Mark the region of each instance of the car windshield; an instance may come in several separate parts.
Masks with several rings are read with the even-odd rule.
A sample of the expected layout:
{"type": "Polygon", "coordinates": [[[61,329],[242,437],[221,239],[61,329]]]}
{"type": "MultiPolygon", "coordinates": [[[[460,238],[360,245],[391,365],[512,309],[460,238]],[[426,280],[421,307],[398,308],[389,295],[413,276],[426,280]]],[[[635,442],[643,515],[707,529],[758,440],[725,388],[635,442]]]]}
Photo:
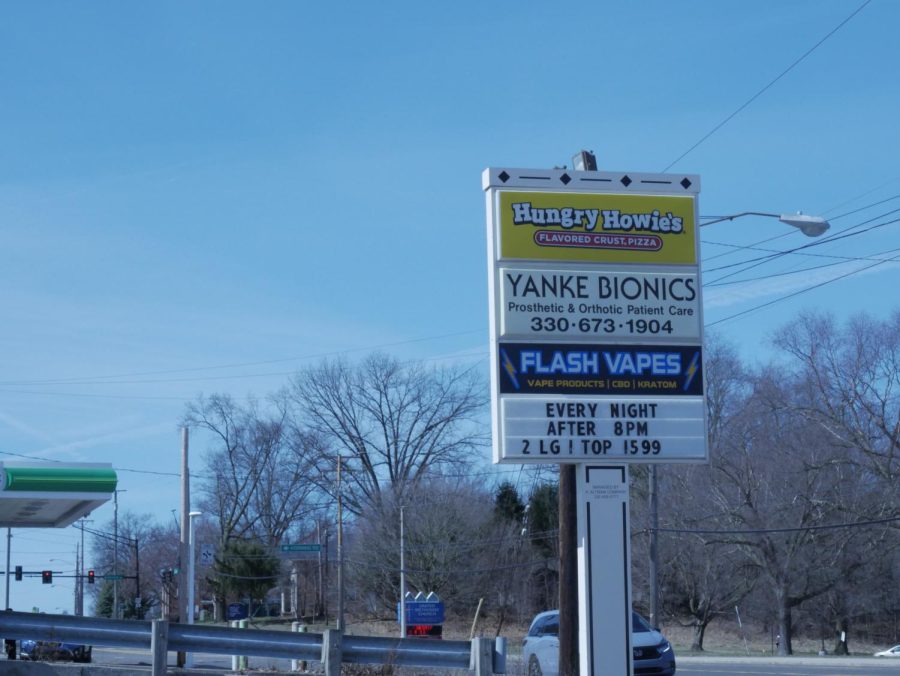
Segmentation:
{"type": "Polygon", "coordinates": [[[635,633],[644,632],[648,632],[652,631],[651,627],[643,620],[643,618],[636,613],[632,613],[632,631],[635,633]]]}

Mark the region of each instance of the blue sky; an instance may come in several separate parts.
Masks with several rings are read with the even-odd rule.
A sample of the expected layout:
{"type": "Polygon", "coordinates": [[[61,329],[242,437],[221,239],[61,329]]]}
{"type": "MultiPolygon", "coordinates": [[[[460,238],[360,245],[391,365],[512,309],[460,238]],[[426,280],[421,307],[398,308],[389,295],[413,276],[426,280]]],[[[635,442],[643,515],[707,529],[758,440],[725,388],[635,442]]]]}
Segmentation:
{"type": "MultiPolygon", "coordinates": [[[[592,148],[604,170],[661,171],[859,8],[863,0],[798,0],[760,5],[716,2],[553,3],[49,2],[7,4],[0,25],[0,264],[3,372],[0,381],[0,451],[53,460],[111,462],[120,470],[120,508],[167,519],[179,504],[177,476],[180,459],[178,421],[186,402],[202,392],[264,395],[282,386],[288,374],[326,354],[360,355],[379,347],[404,358],[486,362],[488,314],[481,172],[486,166],[543,167],[566,164],[580,147],[592,148]]],[[[900,4],[875,0],[672,170],[702,175],[701,214],[718,216],[749,210],[846,216],[833,222],[836,231],[900,207],[900,199],[863,209],[900,193],[896,26],[900,24],[900,4]]],[[[828,309],[843,318],[862,310],[882,317],[896,307],[897,264],[886,263],[715,327],[751,360],[766,359],[768,333],[804,308],[828,309]]],[[[706,290],[706,322],[715,321],[861,268],[871,262],[787,256],[743,276],[752,278],[837,261],[833,267],[706,290]]],[[[809,242],[773,219],[744,219],[704,229],[706,270],[759,254],[727,248],[785,235],[761,246],[789,249],[809,242]]],[[[74,563],[75,531],[14,531],[13,562],[38,569],[52,556],[74,563]]],[[[866,257],[900,247],[897,224],[810,250],[828,256],[866,257]]],[[[72,609],[64,580],[48,591],[35,581],[12,584],[13,608],[72,609]]],[[[204,439],[194,441],[192,469],[200,470],[204,439]]],[[[111,505],[95,512],[96,526],[112,519],[111,505]]]]}

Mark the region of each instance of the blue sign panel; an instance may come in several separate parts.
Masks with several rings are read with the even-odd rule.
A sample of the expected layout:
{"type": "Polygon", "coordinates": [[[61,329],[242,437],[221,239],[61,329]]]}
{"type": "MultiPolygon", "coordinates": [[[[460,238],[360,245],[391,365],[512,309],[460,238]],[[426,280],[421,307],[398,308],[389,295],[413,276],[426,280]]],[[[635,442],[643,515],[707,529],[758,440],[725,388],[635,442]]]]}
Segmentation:
{"type": "Polygon", "coordinates": [[[247,604],[241,603],[232,603],[227,606],[226,620],[237,620],[246,619],[248,616],[248,608],[247,604]]]}
{"type": "MultiPolygon", "coordinates": [[[[421,602],[411,601],[406,602],[406,616],[408,625],[430,625],[443,624],[445,617],[445,608],[443,602],[431,602],[425,601],[421,602]]],[[[397,603],[397,615],[398,623],[400,623],[401,613],[401,602],[397,603]]]]}
{"type": "Polygon", "coordinates": [[[688,395],[699,396],[703,395],[702,360],[700,346],[563,344],[500,343],[498,360],[500,391],[506,394],[646,395],[653,396],[688,395]]]}

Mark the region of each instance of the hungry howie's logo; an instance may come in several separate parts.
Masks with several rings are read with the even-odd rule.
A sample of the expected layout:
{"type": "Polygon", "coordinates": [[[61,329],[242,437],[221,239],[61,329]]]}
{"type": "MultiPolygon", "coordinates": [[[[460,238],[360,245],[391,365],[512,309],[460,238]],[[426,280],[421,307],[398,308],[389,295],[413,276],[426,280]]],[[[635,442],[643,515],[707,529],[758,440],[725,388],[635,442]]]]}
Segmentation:
{"type": "Polygon", "coordinates": [[[696,264],[695,199],[689,196],[604,193],[561,193],[526,191],[500,191],[498,198],[500,229],[500,258],[573,261],[638,262],[660,264],[696,264]]]}
{"type": "Polygon", "coordinates": [[[654,233],[680,234],[684,232],[684,219],[669,212],[663,213],[656,209],[648,213],[626,213],[618,209],[581,209],[573,207],[550,208],[533,206],[531,202],[513,202],[511,206],[514,225],[531,225],[538,228],[559,227],[563,232],[543,229],[534,232],[534,242],[539,246],[620,249],[644,251],[659,251],[663,244],[662,238],[654,233]]]}

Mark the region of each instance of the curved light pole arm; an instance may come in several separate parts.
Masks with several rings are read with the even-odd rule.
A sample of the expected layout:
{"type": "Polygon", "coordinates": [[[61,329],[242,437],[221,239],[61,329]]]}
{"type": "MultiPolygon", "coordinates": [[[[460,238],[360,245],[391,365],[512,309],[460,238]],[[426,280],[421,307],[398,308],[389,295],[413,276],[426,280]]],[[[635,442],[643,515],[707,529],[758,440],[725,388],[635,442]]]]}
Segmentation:
{"type": "Polygon", "coordinates": [[[776,218],[783,223],[799,229],[805,235],[811,237],[816,237],[825,233],[830,227],[829,221],[819,216],[811,216],[800,213],[790,215],[765,212],[747,211],[735,214],[721,217],[717,217],[700,224],[700,228],[713,224],[725,221],[730,221],[741,217],[750,215],[776,218]]]}

